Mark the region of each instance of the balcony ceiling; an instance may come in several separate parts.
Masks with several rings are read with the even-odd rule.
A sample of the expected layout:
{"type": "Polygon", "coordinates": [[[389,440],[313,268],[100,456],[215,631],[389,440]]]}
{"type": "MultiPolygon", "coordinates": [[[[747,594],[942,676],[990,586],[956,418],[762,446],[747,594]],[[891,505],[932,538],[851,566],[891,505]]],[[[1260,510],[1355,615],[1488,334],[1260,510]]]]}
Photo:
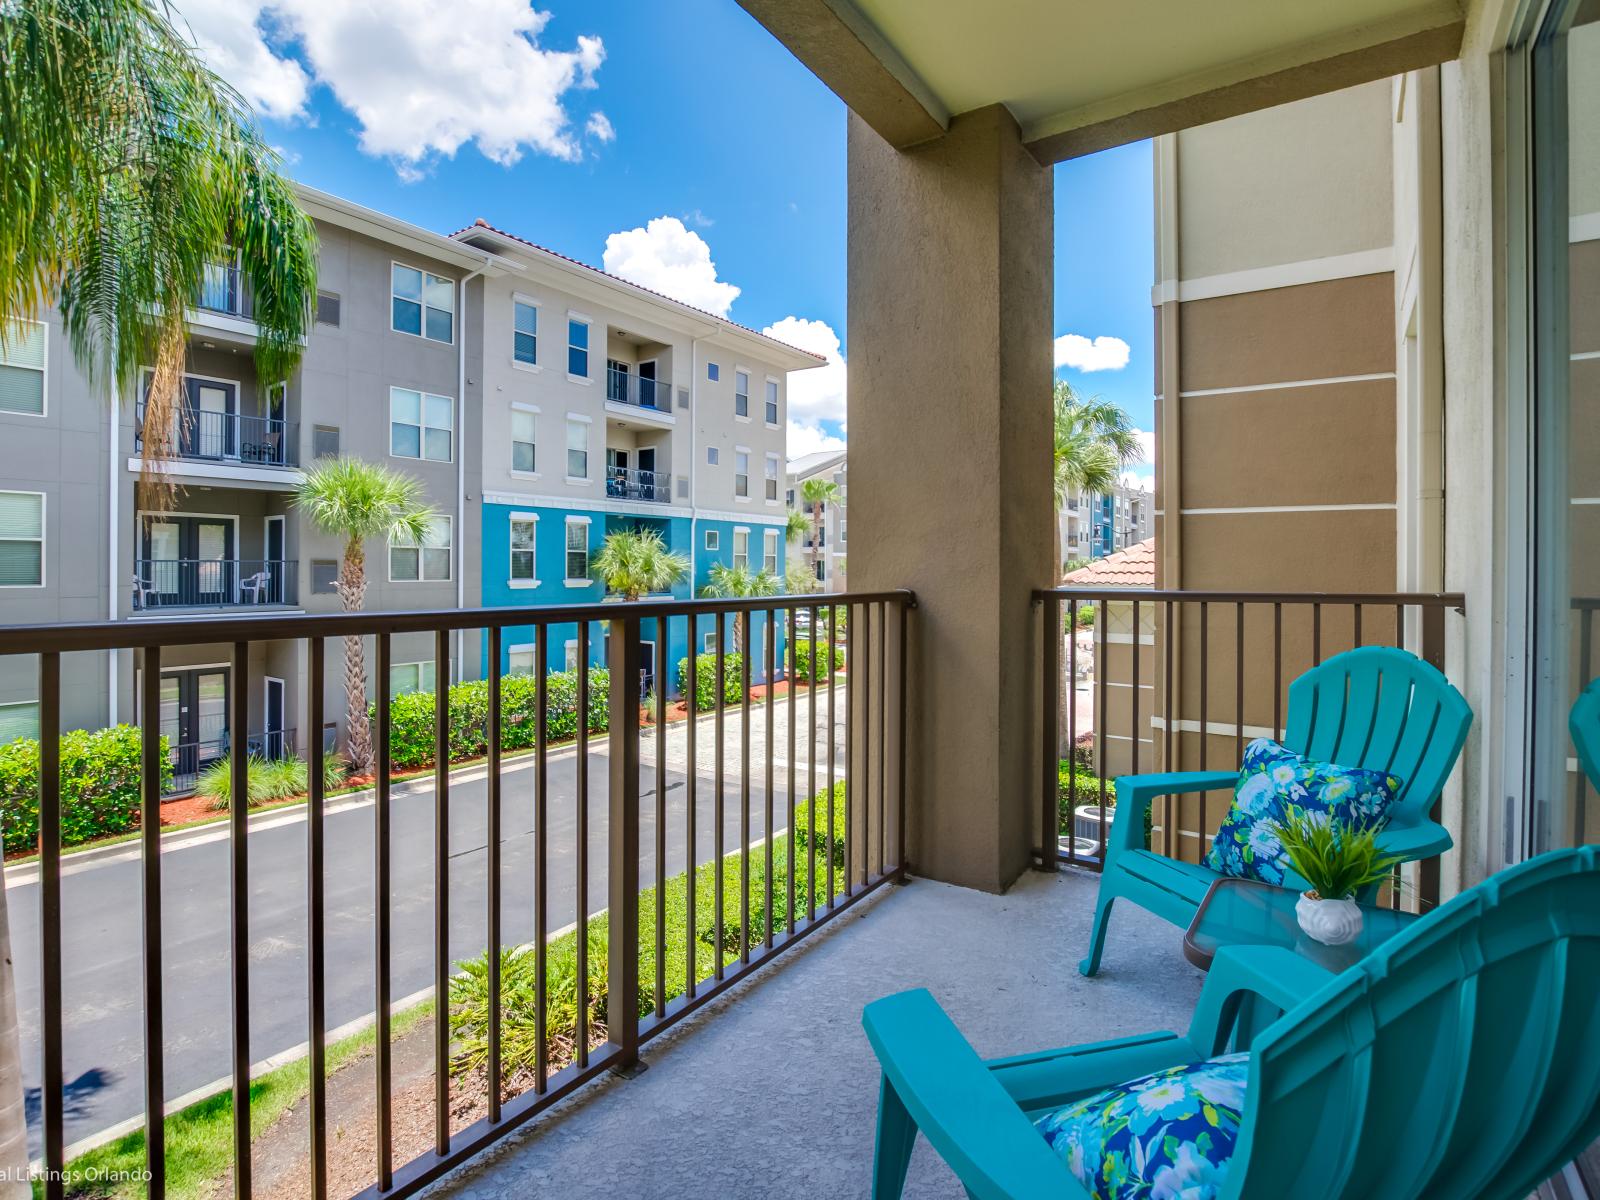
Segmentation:
{"type": "Polygon", "coordinates": [[[1458,54],[1463,24],[1462,4],[1455,0],[1141,0],[1107,4],[1030,0],[740,0],[744,6],[888,141],[903,148],[939,135],[951,116],[1000,102],[1014,114],[1035,157],[1048,162],[1444,61],[1458,54]]]}

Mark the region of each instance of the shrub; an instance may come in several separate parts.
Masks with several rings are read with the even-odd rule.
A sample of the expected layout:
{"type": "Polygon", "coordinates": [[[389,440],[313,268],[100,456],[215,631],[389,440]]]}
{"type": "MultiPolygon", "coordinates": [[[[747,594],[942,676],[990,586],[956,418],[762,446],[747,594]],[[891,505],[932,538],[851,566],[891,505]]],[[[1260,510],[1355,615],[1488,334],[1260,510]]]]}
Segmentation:
{"type": "MultiPolygon", "coordinates": [[[[1076,774],[1077,797],[1076,808],[1100,805],[1100,785],[1098,773],[1090,767],[1090,752],[1088,747],[1078,747],[1074,754],[1074,760],[1060,760],[1058,764],[1058,833],[1067,837],[1074,833],[1072,817],[1073,804],[1071,786],[1076,774]]],[[[1116,780],[1108,776],[1105,785],[1105,803],[1108,808],[1116,805],[1116,780]]],[[[1147,808],[1144,815],[1145,847],[1150,847],[1153,823],[1152,808],[1147,808]]],[[[1108,813],[1107,828],[1109,833],[1110,817],[1108,813]]]]}
{"type": "MultiPolygon", "coordinates": [[[[695,707],[697,712],[709,711],[714,707],[716,687],[716,659],[714,654],[696,655],[695,707]]],[[[725,656],[725,672],[722,704],[726,706],[740,703],[744,693],[744,667],[742,654],[729,652],[725,656]]],[[[677,679],[680,692],[686,693],[688,685],[688,659],[678,660],[677,679]]]]}
{"type": "Polygon", "coordinates": [[[846,659],[843,646],[834,645],[830,648],[828,642],[818,639],[816,659],[813,663],[811,642],[808,636],[795,640],[795,677],[800,680],[825,680],[828,676],[830,659],[834,671],[841,669],[846,659]]]}
{"type": "MultiPolygon", "coordinates": [[[[247,796],[250,807],[287,799],[308,793],[308,765],[299,758],[266,759],[252,754],[247,762],[247,796]]],[[[195,794],[212,799],[212,809],[225,810],[230,806],[231,782],[231,762],[226,758],[216,761],[199,774],[195,794]]],[[[346,765],[338,756],[326,756],[324,762],[324,789],[339,787],[345,781],[346,765]]]]}
{"type": "MultiPolygon", "coordinates": [[[[391,700],[391,761],[398,768],[424,767],[434,762],[435,742],[435,695],[431,692],[412,692],[391,700]]],[[[449,687],[449,754],[452,762],[487,754],[488,681],[476,680],[458,683],[449,687]]],[[[521,750],[534,746],[537,735],[537,677],[532,675],[503,676],[501,683],[501,750],[521,750]]],[[[546,736],[551,742],[569,740],[577,735],[578,677],[574,671],[547,675],[546,736]]],[[[605,669],[590,668],[588,726],[590,733],[604,732],[609,726],[609,674],[605,669]]]]}
{"type": "MultiPolygon", "coordinates": [[[[60,766],[63,845],[73,845],[99,837],[127,832],[137,826],[140,794],[141,732],[136,726],[122,725],[94,731],[75,730],[60,736],[60,766]]],[[[0,747],[0,821],[4,830],[4,848],[8,853],[36,848],[39,829],[39,778],[41,745],[37,739],[22,738],[0,747]]],[[[171,784],[172,772],[166,737],[161,738],[161,772],[163,791],[171,784]]]]}
{"type": "MultiPolygon", "coordinates": [[[[746,863],[737,849],[719,863],[705,862],[695,867],[695,912],[687,911],[687,871],[666,879],[662,901],[665,914],[664,998],[669,1002],[686,992],[688,943],[695,938],[695,977],[702,981],[713,973],[716,943],[715,879],[720,868],[723,885],[723,960],[737,960],[743,924],[739,891],[746,863]]],[[[537,956],[530,945],[501,950],[502,1019],[500,1048],[508,1095],[520,1089],[519,1075],[535,1070],[537,1046],[537,956]]],[[[482,1068],[487,1061],[489,996],[486,953],[461,964],[450,984],[451,1035],[455,1048],[451,1071],[459,1076],[482,1068]]],[[[577,1008],[576,929],[548,942],[546,953],[548,1067],[553,1073],[575,1057],[577,1008]]],[[[812,834],[813,808],[825,831],[827,790],[797,808],[795,827],[795,909],[797,921],[808,905],[821,910],[828,900],[827,833],[812,834]]],[[[586,930],[588,1039],[592,1049],[605,1042],[607,1018],[608,916],[591,917],[586,930]]],[[[656,888],[642,889],[639,898],[639,1016],[653,1012],[656,968],[655,945],[656,888]]],[[[768,926],[765,846],[750,848],[750,944],[763,940],[768,926]]],[[[789,833],[774,838],[771,925],[775,933],[788,925],[789,833]]],[[[833,788],[835,891],[843,890],[843,784],[833,788]]]]}
{"type": "Polygon", "coordinates": [[[1095,625],[1096,609],[1093,604],[1085,604],[1077,608],[1075,615],[1076,626],[1084,628],[1091,628],[1095,625]]]}

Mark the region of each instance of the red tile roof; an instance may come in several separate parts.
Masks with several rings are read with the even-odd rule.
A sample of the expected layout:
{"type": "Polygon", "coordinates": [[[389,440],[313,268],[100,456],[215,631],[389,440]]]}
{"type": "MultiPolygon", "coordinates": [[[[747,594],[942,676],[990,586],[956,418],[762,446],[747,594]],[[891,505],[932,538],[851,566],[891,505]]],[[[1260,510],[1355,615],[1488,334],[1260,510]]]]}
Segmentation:
{"type": "Polygon", "coordinates": [[[1154,539],[1150,538],[1064,575],[1062,582],[1064,586],[1155,587],[1155,556],[1154,539]]]}
{"type": "Polygon", "coordinates": [[[734,328],[741,330],[814,359],[821,365],[828,361],[825,356],[781,341],[757,330],[638,284],[571,257],[565,254],[494,226],[480,217],[473,224],[449,235],[453,240],[476,229],[481,229],[524,245],[562,260],[587,271],[665,300],[734,328]]]}

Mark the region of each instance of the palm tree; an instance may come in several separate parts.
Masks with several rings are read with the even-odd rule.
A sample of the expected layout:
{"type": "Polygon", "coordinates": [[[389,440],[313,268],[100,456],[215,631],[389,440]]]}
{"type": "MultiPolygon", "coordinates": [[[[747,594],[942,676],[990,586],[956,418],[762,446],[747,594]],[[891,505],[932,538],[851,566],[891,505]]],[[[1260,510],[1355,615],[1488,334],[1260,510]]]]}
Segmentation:
{"type": "MultiPolygon", "coordinates": [[[[341,456],[316,462],[296,489],[292,500],[323,532],[344,539],[341,567],[336,586],[346,612],[362,610],[366,586],[365,541],[376,538],[416,546],[419,557],[425,552],[421,547],[436,518],[435,510],[423,500],[421,481],[383,466],[341,456]]],[[[363,639],[358,636],[345,637],[345,661],[347,752],[352,774],[363,773],[371,763],[372,751],[366,699],[366,671],[363,639]]],[[[446,680],[436,680],[436,686],[445,686],[446,680]]]]}
{"type": "Polygon", "coordinates": [[[812,544],[810,554],[813,578],[817,578],[816,568],[821,552],[824,506],[830,503],[837,503],[840,495],[839,486],[831,480],[815,477],[804,481],[801,490],[802,498],[810,508],[812,517],[812,544]]]}
{"type": "Polygon", "coordinates": [[[58,301],[74,357],[97,382],[131,389],[142,367],[154,368],[144,414],[144,483],[155,483],[149,502],[169,508],[173,489],[159,480],[157,467],[173,455],[172,438],[185,357],[186,315],[207,266],[235,261],[252,298],[257,373],[263,384],[285,379],[299,358],[316,289],[316,236],[243,99],[208,68],[170,23],[166,0],[15,0],[0,6],[0,249],[0,337],[11,323],[58,301]]]}
{"type": "Polygon", "coordinates": [[[796,509],[789,509],[786,514],[785,535],[785,544],[793,544],[803,537],[809,526],[810,520],[806,513],[796,509]]]}
{"type": "MultiPolygon", "coordinates": [[[[707,581],[701,588],[700,595],[706,598],[757,598],[779,595],[783,589],[779,577],[764,569],[753,572],[746,566],[731,566],[717,562],[708,572],[707,581]]],[[[749,615],[741,612],[734,623],[734,648],[737,653],[743,652],[743,626],[749,615]]]]}
{"type": "Polygon", "coordinates": [[[1081,398],[1066,380],[1056,380],[1053,393],[1053,481],[1055,501],[1055,565],[1058,572],[1062,564],[1059,514],[1072,493],[1082,491],[1105,493],[1114,490],[1124,466],[1143,460],[1143,455],[1132,420],[1123,408],[1100,397],[1081,398]]]}
{"type": "Polygon", "coordinates": [[[635,531],[620,531],[609,534],[591,563],[591,574],[603,582],[606,589],[629,602],[637,601],[648,594],[669,591],[689,573],[691,566],[687,557],[670,551],[658,533],[647,528],[635,531]]]}

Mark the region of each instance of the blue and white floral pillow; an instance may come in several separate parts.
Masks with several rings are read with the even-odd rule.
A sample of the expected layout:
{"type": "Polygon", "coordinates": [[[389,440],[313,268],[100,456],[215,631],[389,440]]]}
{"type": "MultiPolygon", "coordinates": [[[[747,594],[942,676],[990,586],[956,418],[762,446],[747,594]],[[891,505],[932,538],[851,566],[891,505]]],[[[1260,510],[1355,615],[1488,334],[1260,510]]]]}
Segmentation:
{"type": "Polygon", "coordinates": [[[1232,803],[1217,832],[1204,864],[1224,875],[1283,885],[1287,863],[1273,824],[1286,818],[1291,807],[1341,825],[1382,826],[1395,802],[1401,781],[1380,771],[1309,760],[1269,738],[1257,738],[1247,746],[1232,803]]]}
{"type": "Polygon", "coordinates": [[[1036,1118],[1035,1126],[1076,1179],[1098,1200],[1215,1200],[1222,1192],[1237,1139],[1246,1097],[1249,1055],[1241,1052],[1162,1071],[1124,1083],[1036,1118]]]}

